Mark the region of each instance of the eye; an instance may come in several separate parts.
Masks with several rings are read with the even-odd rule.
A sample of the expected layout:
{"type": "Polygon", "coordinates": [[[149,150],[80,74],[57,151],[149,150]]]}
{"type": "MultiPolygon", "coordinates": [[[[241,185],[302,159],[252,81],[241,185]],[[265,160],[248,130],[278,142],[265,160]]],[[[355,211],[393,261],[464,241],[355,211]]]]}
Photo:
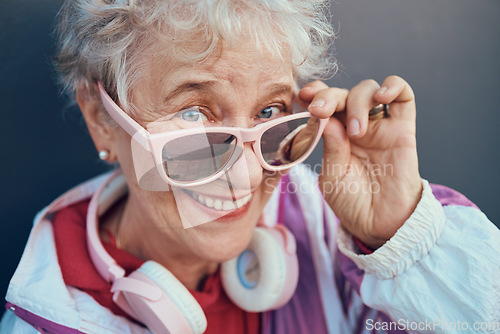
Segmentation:
{"type": "Polygon", "coordinates": [[[280,107],[276,106],[269,106],[262,110],[256,117],[256,118],[265,119],[269,119],[275,117],[282,111],[280,107]]]}
{"type": "Polygon", "coordinates": [[[204,122],[208,121],[208,119],[204,113],[197,108],[192,108],[184,110],[183,110],[177,113],[177,117],[178,117],[185,121],[192,122],[204,122]]]}

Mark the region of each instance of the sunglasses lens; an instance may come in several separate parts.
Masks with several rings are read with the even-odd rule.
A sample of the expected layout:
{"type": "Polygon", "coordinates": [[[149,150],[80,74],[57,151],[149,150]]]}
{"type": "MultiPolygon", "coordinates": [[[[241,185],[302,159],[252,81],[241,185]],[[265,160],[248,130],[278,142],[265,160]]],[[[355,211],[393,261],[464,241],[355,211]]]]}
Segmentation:
{"type": "Polygon", "coordinates": [[[265,131],[261,139],[261,150],[265,161],[272,166],[285,166],[293,163],[302,158],[309,153],[311,147],[314,143],[319,130],[319,120],[314,117],[306,117],[288,121],[277,125],[265,131]]]}
{"type": "Polygon", "coordinates": [[[193,182],[205,179],[215,174],[223,169],[231,159],[237,147],[236,142],[236,137],[230,134],[224,133],[201,133],[182,137],[170,141],[165,144],[162,151],[163,166],[168,177],[177,182],[193,182]]]}

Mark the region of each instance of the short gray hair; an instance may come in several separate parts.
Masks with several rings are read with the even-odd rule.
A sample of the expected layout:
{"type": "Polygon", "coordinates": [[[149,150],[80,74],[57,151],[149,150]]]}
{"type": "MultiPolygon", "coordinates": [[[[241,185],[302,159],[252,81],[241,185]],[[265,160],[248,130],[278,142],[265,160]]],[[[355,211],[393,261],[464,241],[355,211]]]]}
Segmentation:
{"type": "Polygon", "coordinates": [[[302,82],[316,78],[324,78],[336,69],[335,62],[327,53],[334,35],[328,20],[328,7],[324,0],[143,0],[66,0],[59,13],[57,26],[58,48],[56,62],[65,92],[74,93],[81,83],[87,87],[95,81],[100,80],[112,97],[118,100],[125,109],[134,83],[140,76],[145,65],[145,56],[160,41],[166,42],[173,56],[184,62],[204,62],[223,41],[229,44],[239,41],[244,34],[249,34],[254,41],[283,57],[285,50],[291,57],[297,81],[302,82]],[[201,47],[195,51],[185,46],[192,40],[201,41],[201,47]]]}

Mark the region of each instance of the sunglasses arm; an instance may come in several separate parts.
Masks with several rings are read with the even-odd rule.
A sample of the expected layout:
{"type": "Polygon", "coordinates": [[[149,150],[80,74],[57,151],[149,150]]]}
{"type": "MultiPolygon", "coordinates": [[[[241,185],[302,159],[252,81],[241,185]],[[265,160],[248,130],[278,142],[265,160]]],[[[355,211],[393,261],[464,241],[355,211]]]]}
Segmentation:
{"type": "Polygon", "coordinates": [[[149,132],[145,129],[135,121],[116,104],[111,98],[105,90],[101,82],[99,80],[98,85],[99,91],[104,107],[108,113],[117,124],[122,128],[135,140],[146,150],[150,151],[149,140],[149,132]]]}

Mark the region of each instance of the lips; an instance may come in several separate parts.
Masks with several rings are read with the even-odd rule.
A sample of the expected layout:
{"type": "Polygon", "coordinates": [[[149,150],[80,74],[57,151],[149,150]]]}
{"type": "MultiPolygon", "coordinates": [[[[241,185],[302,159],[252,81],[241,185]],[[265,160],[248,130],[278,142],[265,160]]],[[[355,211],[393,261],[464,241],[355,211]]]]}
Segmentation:
{"type": "Polygon", "coordinates": [[[220,198],[214,197],[209,196],[205,194],[204,195],[189,191],[186,191],[187,194],[196,201],[206,207],[220,211],[232,211],[240,208],[247,204],[252,198],[253,194],[250,194],[235,201],[231,200],[225,200],[220,198]]]}

